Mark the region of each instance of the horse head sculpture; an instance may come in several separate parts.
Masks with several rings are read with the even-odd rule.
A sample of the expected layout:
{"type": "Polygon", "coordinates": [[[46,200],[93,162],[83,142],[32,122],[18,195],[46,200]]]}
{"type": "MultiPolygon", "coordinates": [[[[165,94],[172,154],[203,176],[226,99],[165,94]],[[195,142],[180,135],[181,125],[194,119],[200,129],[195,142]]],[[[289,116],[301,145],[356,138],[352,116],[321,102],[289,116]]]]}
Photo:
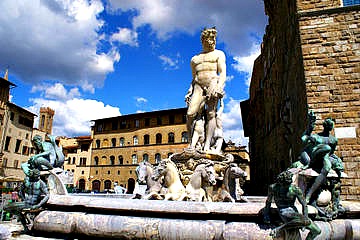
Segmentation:
{"type": "Polygon", "coordinates": [[[236,163],[230,163],[228,167],[225,169],[224,178],[224,185],[225,189],[235,200],[237,199],[236,192],[239,191],[240,191],[242,196],[243,192],[239,185],[239,184],[236,183],[237,179],[244,178],[242,179],[246,178],[247,175],[245,171],[240,168],[236,163]]]}
{"type": "Polygon", "coordinates": [[[160,161],[159,166],[155,167],[152,179],[156,181],[157,180],[161,177],[164,177],[163,186],[167,188],[169,190],[168,191],[165,195],[164,201],[165,200],[182,200],[186,197],[185,189],[181,182],[179,172],[176,166],[172,161],[168,159],[163,159],[165,160],[160,161]]]}
{"type": "Polygon", "coordinates": [[[136,169],[137,179],[137,180],[139,184],[145,184],[147,185],[146,192],[145,190],[146,195],[142,196],[143,199],[163,199],[160,195],[162,188],[161,181],[162,181],[161,177],[156,180],[153,180],[152,175],[153,177],[153,171],[154,171],[153,167],[149,162],[143,161],[142,162],[141,161],[136,169]]]}
{"type": "Polygon", "coordinates": [[[186,191],[190,200],[195,201],[205,201],[209,200],[207,192],[205,191],[205,187],[216,184],[214,165],[212,161],[200,161],[196,166],[194,171],[187,186],[186,187],[186,191]]]}

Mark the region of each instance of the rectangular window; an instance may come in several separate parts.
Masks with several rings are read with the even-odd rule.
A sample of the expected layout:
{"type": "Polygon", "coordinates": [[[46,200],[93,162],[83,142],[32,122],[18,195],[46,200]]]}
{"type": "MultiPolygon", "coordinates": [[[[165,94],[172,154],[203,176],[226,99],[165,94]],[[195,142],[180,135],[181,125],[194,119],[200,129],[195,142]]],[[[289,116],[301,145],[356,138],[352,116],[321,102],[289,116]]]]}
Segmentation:
{"type": "Polygon", "coordinates": [[[14,150],[15,153],[19,153],[21,142],[21,140],[17,139],[16,141],[15,152],[14,150]]]}
{"type": "Polygon", "coordinates": [[[14,168],[18,168],[19,162],[19,160],[14,160],[14,166],[13,164],[14,168]]]}
{"type": "Polygon", "coordinates": [[[7,167],[7,161],[8,159],[7,158],[3,158],[2,167],[7,167]]]}
{"type": "Polygon", "coordinates": [[[82,157],[81,159],[80,157],[80,165],[86,165],[86,157],[82,157]]]}
{"type": "Polygon", "coordinates": [[[137,119],[136,118],[134,124],[135,122],[135,128],[139,128],[140,124],[139,120],[137,119]]]}
{"type": "Polygon", "coordinates": [[[171,124],[171,125],[175,123],[175,116],[174,115],[170,115],[169,118],[169,124],[171,124]]]}
{"type": "Polygon", "coordinates": [[[343,6],[347,6],[358,5],[360,4],[360,0],[343,0],[343,6]]]}
{"type": "Polygon", "coordinates": [[[145,118],[145,127],[149,127],[150,125],[150,118],[145,118]]]}
{"type": "Polygon", "coordinates": [[[81,144],[81,152],[87,151],[86,152],[89,150],[90,146],[89,144],[81,144]]]}
{"type": "Polygon", "coordinates": [[[186,123],[187,121],[187,117],[185,113],[183,116],[182,114],[182,123],[186,123]]]}
{"type": "Polygon", "coordinates": [[[104,124],[100,123],[98,124],[96,130],[97,128],[97,132],[102,132],[103,130],[103,125],[104,124]]]}
{"type": "Polygon", "coordinates": [[[19,116],[19,124],[21,124],[28,127],[33,127],[33,123],[32,120],[26,118],[21,116],[19,116]]]}
{"type": "Polygon", "coordinates": [[[9,148],[11,137],[7,136],[5,142],[4,150],[7,151],[9,151],[9,148]]]}
{"type": "Polygon", "coordinates": [[[29,148],[27,146],[23,146],[22,151],[22,155],[29,155],[29,148]]]}
{"type": "Polygon", "coordinates": [[[162,125],[162,119],[159,115],[157,118],[157,125],[162,125]]]}
{"type": "Polygon", "coordinates": [[[126,120],[122,120],[120,124],[120,129],[125,129],[126,127],[126,120]]]}
{"type": "Polygon", "coordinates": [[[113,121],[112,124],[112,130],[117,130],[118,128],[118,122],[117,121],[113,121]]]}

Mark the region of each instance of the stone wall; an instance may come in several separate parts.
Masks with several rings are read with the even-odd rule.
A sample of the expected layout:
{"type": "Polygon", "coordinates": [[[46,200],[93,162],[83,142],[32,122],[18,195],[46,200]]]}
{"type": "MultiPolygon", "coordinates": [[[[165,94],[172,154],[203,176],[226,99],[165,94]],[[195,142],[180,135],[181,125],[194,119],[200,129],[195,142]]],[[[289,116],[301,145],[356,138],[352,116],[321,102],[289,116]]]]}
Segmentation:
{"type": "Polygon", "coordinates": [[[253,72],[250,89],[250,99],[242,103],[247,112],[243,112],[244,129],[249,137],[252,183],[255,191],[250,194],[266,194],[266,187],[273,182],[276,175],[287,168],[291,162],[296,160],[303,146],[299,139],[306,127],[306,115],[308,110],[313,110],[317,117],[315,133],[322,130],[322,122],[327,116],[335,119],[335,136],[339,138],[338,148],[336,154],[342,158],[349,177],[343,181],[343,199],[357,199],[360,193],[359,183],[360,173],[356,170],[360,168],[360,64],[360,20],[360,5],[342,7],[341,0],[290,0],[283,1],[265,0],[265,12],[269,17],[269,21],[263,41],[261,54],[255,62],[253,72]]]}
{"type": "Polygon", "coordinates": [[[342,0],[297,0],[297,4],[298,12],[305,11],[314,10],[314,9],[318,10],[331,9],[329,8],[340,7],[342,4],[342,0]]]}
{"type": "Polygon", "coordinates": [[[305,89],[302,60],[299,36],[297,31],[298,27],[297,23],[296,6],[295,1],[265,1],[265,8],[266,12],[269,17],[269,24],[266,29],[266,33],[263,40],[261,54],[254,64],[253,74],[250,88],[249,111],[244,124],[248,126],[249,136],[249,145],[251,164],[251,181],[253,186],[250,194],[263,195],[267,194],[267,188],[274,180],[276,175],[290,166],[291,162],[296,160],[297,156],[301,149],[300,140],[301,135],[304,130],[307,109],[306,104],[305,89]]]}
{"type": "Polygon", "coordinates": [[[315,113],[317,117],[317,132],[322,130],[321,124],[324,118],[331,117],[335,119],[335,135],[338,135],[339,141],[336,154],[343,159],[346,173],[350,176],[343,181],[342,193],[345,199],[357,199],[360,194],[360,172],[357,170],[360,169],[360,41],[360,5],[357,6],[312,12],[312,11],[299,13],[299,24],[303,56],[307,97],[309,106],[315,113]]]}

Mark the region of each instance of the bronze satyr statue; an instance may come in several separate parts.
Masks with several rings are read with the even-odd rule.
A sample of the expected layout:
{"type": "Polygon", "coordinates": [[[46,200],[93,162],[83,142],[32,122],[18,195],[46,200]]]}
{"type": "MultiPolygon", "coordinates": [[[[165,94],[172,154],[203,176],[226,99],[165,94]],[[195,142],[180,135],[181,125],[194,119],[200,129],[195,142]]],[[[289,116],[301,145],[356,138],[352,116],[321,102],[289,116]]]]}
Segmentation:
{"type": "Polygon", "coordinates": [[[285,239],[299,239],[300,235],[298,230],[305,228],[311,230],[305,239],[309,240],[313,239],[322,232],[320,229],[308,216],[308,212],[306,203],[302,193],[301,189],[296,186],[292,184],[292,174],[288,171],[284,171],[278,175],[276,183],[270,185],[265,207],[264,210],[264,222],[268,224],[270,223],[270,209],[272,201],[274,200],[279,212],[280,217],[283,222],[282,225],[272,230],[271,233],[272,236],[277,236],[281,231],[285,230],[285,239]],[[302,206],[303,212],[304,213],[300,214],[295,206],[296,199],[298,199],[302,206]]]}
{"type": "Polygon", "coordinates": [[[31,230],[32,226],[33,220],[30,216],[32,212],[36,212],[48,201],[49,197],[49,193],[47,185],[40,178],[40,171],[37,169],[30,169],[21,186],[19,193],[19,195],[23,202],[15,202],[11,203],[5,207],[5,211],[7,211],[17,215],[20,217],[20,220],[23,225],[26,232],[31,230]]]}

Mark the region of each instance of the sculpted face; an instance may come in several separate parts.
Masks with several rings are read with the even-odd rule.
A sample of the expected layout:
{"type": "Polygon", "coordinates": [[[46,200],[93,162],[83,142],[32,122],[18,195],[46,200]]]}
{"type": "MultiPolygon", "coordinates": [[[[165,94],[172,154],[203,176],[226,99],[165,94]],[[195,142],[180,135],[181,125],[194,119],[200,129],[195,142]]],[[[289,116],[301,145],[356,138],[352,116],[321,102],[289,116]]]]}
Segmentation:
{"type": "Polygon", "coordinates": [[[39,148],[40,148],[42,143],[42,139],[41,136],[37,135],[36,134],[32,140],[32,144],[33,142],[34,147],[39,148]]]}
{"type": "Polygon", "coordinates": [[[203,50],[206,52],[214,51],[215,49],[216,41],[215,37],[208,37],[204,39],[202,43],[203,45],[203,50]]]}
{"type": "Polygon", "coordinates": [[[217,32],[216,29],[212,28],[203,30],[201,36],[201,40],[203,48],[204,51],[207,52],[213,51],[215,50],[216,42],[216,36],[217,32]]]}

